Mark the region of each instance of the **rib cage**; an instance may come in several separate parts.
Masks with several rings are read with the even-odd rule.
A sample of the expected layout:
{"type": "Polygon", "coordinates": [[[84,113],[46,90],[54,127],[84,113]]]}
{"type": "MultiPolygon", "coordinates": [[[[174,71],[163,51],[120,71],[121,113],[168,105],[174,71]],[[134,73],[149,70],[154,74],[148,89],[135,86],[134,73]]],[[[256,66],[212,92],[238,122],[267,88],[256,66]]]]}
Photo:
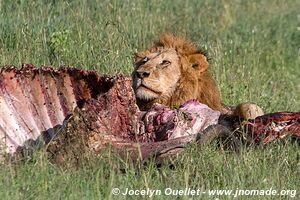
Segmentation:
{"type": "Polygon", "coordinates": [[[48,67],[36,68],[32,65],[26,64],[19,71],[16,67],[8,66],[2,68],[0,76],[0,129],[1,145],[6,144],[6,147],[2,147],[1,150],[13,154],[18,146],[22,146],[25,141],[31,139],[36,140],[43,131],[51,139],[54,135],[53,127],[61,125],[66,118],[71,114],[75,107],[79,105],[82,100],[87,100],[100,93],[109,89],[112,82],[112,78],[99,76],[96,71],[87,71],[74,68],[65,67],[56,69],[48,67]]]}

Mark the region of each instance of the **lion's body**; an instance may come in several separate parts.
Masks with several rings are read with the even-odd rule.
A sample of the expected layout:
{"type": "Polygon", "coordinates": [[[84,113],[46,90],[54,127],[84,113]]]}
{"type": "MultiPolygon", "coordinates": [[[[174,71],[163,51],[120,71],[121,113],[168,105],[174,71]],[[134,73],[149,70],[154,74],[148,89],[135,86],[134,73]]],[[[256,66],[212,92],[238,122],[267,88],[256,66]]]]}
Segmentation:
{"type": "MultiPolygon", "coordinates": [[[[161,37],[153,46],[145,51],[137,53],[135,59],[135,68],[132,74],[133,82],[133,88],[136,95],[137,103],[141,110],[147,110],[155,103],[160,103],[175,108],[181,105],[191,99],[196,99],[200,102],[207,105],[213,109],[225,114],[237,114],[244,118],[252,117],[253,119],[253,115],[246,115],[249,113],[248,108],[252,109],[251,105],[254,105],[259,108],[257,105],[253,104],[249,104],[237,107],[238,111],[228,109],[223,106],[221,99],[220,93],[211,73],[208,68],[209,63],[205,54],[204,51],[197,49],[194,44],[182,38],[176,37],[167,33],[161,37]]],[[[262,109],[256,116],[263,114],[262,109]]]]}

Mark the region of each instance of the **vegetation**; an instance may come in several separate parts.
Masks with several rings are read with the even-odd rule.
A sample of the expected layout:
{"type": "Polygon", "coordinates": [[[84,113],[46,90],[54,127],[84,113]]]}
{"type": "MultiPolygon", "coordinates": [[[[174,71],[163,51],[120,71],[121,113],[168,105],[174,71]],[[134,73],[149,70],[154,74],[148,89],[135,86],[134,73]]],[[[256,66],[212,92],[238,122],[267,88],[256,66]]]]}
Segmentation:
{"type": "MultiPolygon", "coordinates": [[[[231,105],[247,101],[257,102],[266,112],[285,111],[300,111],[300,1],[273,1],[269,0],[255,1],[234,0],[230,1],[209,0],[205,1],[192,0],[188,1],[174,0],[131,1],[127,0],[56,1],[52,0],[28,1],[0,1],[0,65],[14,65],[19,66],[23,63],[31,63],[37,66],[46,65],[58,66],[67,65],[96,70],[101,73],[110,74],[122,73],[129,75],[132,70],[132,54],[136,51],[148,47],[161,33],[170,32],[185,36],[207,50],[211,60],[211,69],[214,73],[226,104],[231,105]]],[[[0,174],[0,199],[110,199],[141,198],[141,196],[113,196],[112,189],[118,187],[123,191],[127,188],[134,189],[164,189],[168,187],[175,189],[183,189],[187,187],[204,190],[213,189],[274,189],[279,190],[284,189],[295,190],[300,188],[300,162],[299,145],[289,141],[284,143],[278,143],[262,147],[245,147],[239,154],[225,151],[212,144],[201,150],[192,145],[186,152],[175,160],[172,169],[167,164],[158,169],[151,162],[146,166],[131,164],[107,153],[91,160],[78,169],[61,167],[53,165],[45,158],[43,152],[37,152],[33,161],[18,164],[6,163],[1,165],[0,174]],[[119,169],[125,169],[125,173],[119,169]]],[[[152,198],[157,199],[174,198],[174,196],[159,195],[152,198]]],[[[232,196],[213,196],[220,199],[232,199],[232,196]]],[[[202,198],[210,200],[214,197],[202,193],[202,198]]],[[[241,196],[241,198],[257,199],[257,196],[241,196]]],[[[268,196],[264,198],[278,199],[278,196],[268,196]]],[[[189,199],[188,195],[175,197],[189,199]]],[[[189,196],[195,198],[200,196],[189,196]]]]}

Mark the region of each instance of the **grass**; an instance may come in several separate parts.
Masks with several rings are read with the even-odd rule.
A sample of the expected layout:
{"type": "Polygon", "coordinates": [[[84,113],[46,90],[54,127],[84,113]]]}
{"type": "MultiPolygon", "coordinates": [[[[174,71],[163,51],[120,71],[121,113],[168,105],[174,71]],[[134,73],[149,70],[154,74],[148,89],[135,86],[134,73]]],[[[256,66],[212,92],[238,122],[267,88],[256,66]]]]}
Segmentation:
{"type": "MultiPolygon", "coordinates": [[[[257,102],[266,112],[285,111],[300,111],[300,2],[291,0],[283,1],[264,0],[260,1],[245,1],[241,0],[225,1],[212,0],[202,1],[193,0],[187,1],[176,0],[129,1],[102,1],[98,0],[84,1],[53,1],[49,0],[31,1],[0,1],[0,66],[9,64],[19,66],[23,63],[32,63],[37,66],[46,65],[60,66],[67,65],[97,70],[101,73],[110,74],[124,73],[129,75],[132,70],[132,54],[136,51],[146,48],[163,32],[172,32],[189,38],[207,50],[211,58],[211,67],[220,88],[225,103],[231,105],[246,101],[257,102]]],[[[112,196],[111,189],[118,186],[123,192],[125,188],[140,189],[150,188],[163,190],[167,187],[182,189],[188,187],[205,190],[210,189],[280,189],[300,190],[300,176],[299,145],[290,143],[278,143],[266,147],[246,148],[239,154],[225,152],[211,144],[201,151],[194,147],[190,148],[175,161],[175,170],[165,166],[158,170],[151,162],[148,166],[134,166],[115,157],[104,155],[85,164],[79,169],[67,169],[52,165],[43,156],[42,152],[38,152],[34,160],[21,165],[3,164],[0,171],[0,199],[91,199],[140,198],[140,196],[112,196]],[[127,168],[125,174],[119,170],[120,166],[127,168]]],[[[153,196],[154,199],[173,199],[174,196],[153,196]]],[[[218,199],[230,199],[233,197],[224,195],[218,199]]],[[[208,194],[200,196],[206,199],[213,199],[208,194]]],[[[180,199],[188,199],[188,196],[175,196],[180,199]]],[[[267,196],[266,198],[278,199],[278,196],[267,196]]],[[[257,199],[256,195],[247,198],[257,199]]]]}

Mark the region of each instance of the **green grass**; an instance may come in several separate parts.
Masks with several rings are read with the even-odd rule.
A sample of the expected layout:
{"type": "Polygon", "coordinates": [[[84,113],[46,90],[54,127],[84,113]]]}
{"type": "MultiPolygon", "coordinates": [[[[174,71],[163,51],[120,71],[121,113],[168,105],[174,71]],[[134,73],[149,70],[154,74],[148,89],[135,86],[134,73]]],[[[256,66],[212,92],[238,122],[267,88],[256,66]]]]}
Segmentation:
{"type": "MultiPolygon", "coordinates": [[[[132,54],[149,46],[161,33],[172,32],[189,38],[207,50],[211,58],[211,70],[214,74],[220,88],[225,103],[231,105],[246,101],[257,102],[266,112],[285,111],[300,111],[300,1],[287,0],[283,1],[246,1],[240,0],[224,1],[214,0],[200,1],[196,0],[186,1],[179,0],[169,1],[154,0],[150,1],[104,1],[100,0],[82,1],[77,0],[71,1],[8,1],[0,0],[0,65],[14,65],[19,66],[23,63],[32,63],[37,66],[46,65],[60,66],[67,65],[97,70],[101,73],[110,74],[122,73],[129,75],[132,70],[132,54]]],[[[125,199],[125,196],[112,196],[111,191],[113,187],[139,189],[149,188],[162,190],[168,187],[182,189],[186,187],[209,189],[285,189],[297,189],[299,198],[300,176],[299,146],[291,143],[271,145],[263,148],[246,148],[241,154],[227,153],[211,145],[200,151],[192,147],[179,157],[175,164],[175,170],[164,166],[158,170],[150,163],[148,167],[134,166],[114,157],[105,156],[93,159],[78,169],[67,169],[52,165],[38,152],[34,161],[19,165],[3,164],[0,171],[0,199],[99,199],[116,198],[125,199]],[[126,174],[119,171],[120,166],[126,167],[126,174]]],[[[155,196],[154,199],[174,198],[171,196],[155,196]]],[[[231,196],[220,196],[219,199],[231,199],[231,196]]],[[[212,199],[209,195],[202,195],[203,198],[212,199]]],[[[268,198],[278,199],[278,195],[268,198]]],[[[135,200],[135,196],[127,196],[135,200]]],[[[176,196],[180,199],[188,197],[176,196]]],[[[258,199],[254,196],[249,198],[258,199]]]]}

